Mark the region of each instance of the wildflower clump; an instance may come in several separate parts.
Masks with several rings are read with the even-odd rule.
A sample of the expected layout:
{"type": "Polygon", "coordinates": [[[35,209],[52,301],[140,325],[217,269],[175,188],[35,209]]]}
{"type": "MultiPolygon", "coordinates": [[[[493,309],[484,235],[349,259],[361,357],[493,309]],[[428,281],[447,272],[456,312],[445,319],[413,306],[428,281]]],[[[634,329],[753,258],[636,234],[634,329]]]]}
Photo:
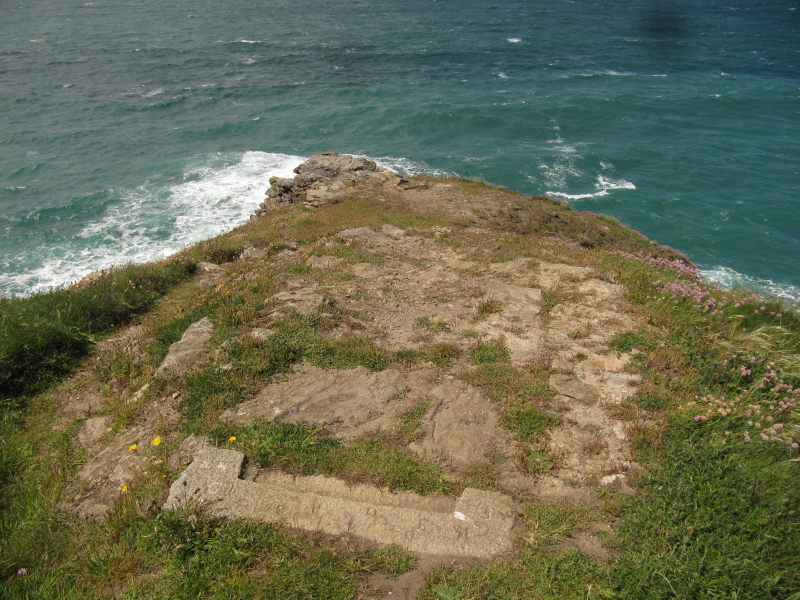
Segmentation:
{"type": "Polygon", "coordinates": [[[698,269],[693,265],[685,261],[678,259],[671,259],[650,255],[641,250],[636,254],[613,250],[609,253],[631,260],[635,260],[663,270],[667,270],[694,280],[700,279],[700,274],[698,269]]]}
{"type": "Polygon", "coordinates": [[[731,398],[709,395],[687,403],[694,413],[693,420],[699,423],[715,419],[728,419],[731,425],[726,437],[734,435],[731,430],[740,429],[735,435],[747,443],[755,439],[770,443],[779,443],[787,446],[794,451],[800,450],[800,387],[794,386],[778,373],[774,363],[765,358],[737,353],[722,361],[720,365],[720,383],[727,385],[731,398]]]}

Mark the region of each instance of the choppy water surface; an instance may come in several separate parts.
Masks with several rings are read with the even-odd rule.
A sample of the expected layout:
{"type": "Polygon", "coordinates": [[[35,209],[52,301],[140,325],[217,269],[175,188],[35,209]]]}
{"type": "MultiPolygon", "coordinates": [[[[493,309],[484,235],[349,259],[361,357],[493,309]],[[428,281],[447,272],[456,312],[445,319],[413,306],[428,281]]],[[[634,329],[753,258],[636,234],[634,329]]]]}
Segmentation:
{"type": "Polygon", "coordinates": [[[496,7],[478,1],[376,0],[342,3],[322,0],[125,2],[121,0],[17,2],[4,4],[0,38],[0,294],[24,294],[72,281],[92,270],[115,263],[153,259],[242,223],[262,199],[270,174],[286,174],[307,155],[326,150],[363,154],[405,170],[478,177],[532,193],[547,193],[571,200],[577,208],[610,213],[659,241],[685,250],[712,278],[764,287],[781,296],[800,298],[800,209],[800,0],[613,1],[609,2],[507,0],[496,7]]]}

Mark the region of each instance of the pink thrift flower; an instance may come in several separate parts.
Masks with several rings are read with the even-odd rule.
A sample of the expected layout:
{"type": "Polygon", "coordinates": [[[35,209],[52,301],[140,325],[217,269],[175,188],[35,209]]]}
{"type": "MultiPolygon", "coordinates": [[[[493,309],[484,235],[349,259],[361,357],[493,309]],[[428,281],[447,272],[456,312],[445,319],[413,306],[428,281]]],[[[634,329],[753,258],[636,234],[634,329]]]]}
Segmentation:
{"type": "Polygon", "coordinates": [[[21,568],[17,570],[17,575],[20,576],[26,575],[28,571],[27,570],[26,568],[21,568]]]}
{"type": "Polygon", "coordinates": [[[696,422],[700,422],[702,420],[702,416],[698,415],[694,417],[694,421],[696,422]]]}

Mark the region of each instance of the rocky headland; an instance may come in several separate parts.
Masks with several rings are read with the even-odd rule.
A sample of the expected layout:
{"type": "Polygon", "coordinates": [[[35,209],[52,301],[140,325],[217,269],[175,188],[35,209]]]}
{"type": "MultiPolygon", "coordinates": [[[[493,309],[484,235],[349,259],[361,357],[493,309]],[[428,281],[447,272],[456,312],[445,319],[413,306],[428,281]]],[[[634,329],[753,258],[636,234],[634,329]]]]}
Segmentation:
{"type": "MultiPolygon", "coordinates": [[[[642,308],[660,289],[655,277],[663,270],[699,285],[686,258],[603,215],[576,212],[563,203],[468,180],[402,176],[361,158],[326,152],[300,164],[293,179],[272,178],[266,199],[248,224],[206,245],[195,273],[128,328],[97,344],[83,368],[44,399],[52,435],[74,435],[71,451],[81,456],[56,494],[59,510],[81,519],[115,521],[123,511],[140,511],[143,519],[204,518],[274,524],[356,547],[401,553],[409,567],[391,575],[377,566],[354,578],[358,597],[433,598],[445,575],[478,563],[510,565],[521,556],[583,556],[594,565],[609,565],[621,550],[612,540],[647,468],[636,457],[646,444],[659,445],[667,414],[657,400],[679,388],[683,360],[667,341],[655,309],[642,308]]],[[[590,590],[606,581],[584,575],[590,590]]]]}

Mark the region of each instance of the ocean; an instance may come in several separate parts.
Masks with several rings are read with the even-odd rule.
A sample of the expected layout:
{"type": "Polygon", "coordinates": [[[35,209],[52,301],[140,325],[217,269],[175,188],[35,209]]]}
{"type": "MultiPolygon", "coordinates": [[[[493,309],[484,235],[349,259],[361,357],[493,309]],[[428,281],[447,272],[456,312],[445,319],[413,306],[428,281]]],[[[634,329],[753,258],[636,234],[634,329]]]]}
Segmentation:
{"type": "Polygon", "coordinates": [[[67,284],[92,271],[114,264],[154,260],[244,222],[263,198],[271,175],[287,176],[303,158],[326,150],[363,155],[408,173],[450,174],[486,180],[532,194],[547,194],[569,200],[576,209],[610,213],[650,237],[688,253],[708,277],[726,285],[752,287],[797,303],[800,296],[800,0],[507,0],[499,2],[468,0],[273,0],[269,1],[133,0],[3,0],[0,37],[0,296],[24,295],[67,284]]]}

